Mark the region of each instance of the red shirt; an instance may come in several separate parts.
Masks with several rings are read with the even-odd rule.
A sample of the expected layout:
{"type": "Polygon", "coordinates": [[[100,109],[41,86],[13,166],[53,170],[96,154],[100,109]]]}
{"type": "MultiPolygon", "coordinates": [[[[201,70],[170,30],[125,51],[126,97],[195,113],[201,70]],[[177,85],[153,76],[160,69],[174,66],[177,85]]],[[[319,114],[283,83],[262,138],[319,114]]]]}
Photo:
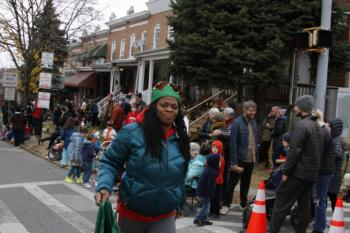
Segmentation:
{"type": "Polygon", "coordinates": [[[40,120],[42,116],[42,109],[40,108],[38,108],[38,104],[39,103],[35,102],[34,111],[32,113],[32,117],[36,119],[40,120]]]}
{"type": "MultiPolygon", "coordinates": [[[[153,217],[145,216],[139,214],[127,208],[121,200],[120,202],[119,200],[117,209],[119,216],[129,219],[136,222],[155,222],[164,219],[172,217],[175,217],[176,213],[176,211],[175,210],[169,213],[168,213],[153,217]]],[[[173,128],[171,129],[165,133],[165,140],[167,140],[177,131],[175,130],[177,129],[173,128]]]]}
{"type": "Polygon", "coordinates": [[[127,116],[124,123],[126,124],[124,125],[127,125],[133,123],[137,121],[137,118],[139,114],[139,112],[135,111],[137,112],[134,112],[130,111],[127,115],[127,116]]]}

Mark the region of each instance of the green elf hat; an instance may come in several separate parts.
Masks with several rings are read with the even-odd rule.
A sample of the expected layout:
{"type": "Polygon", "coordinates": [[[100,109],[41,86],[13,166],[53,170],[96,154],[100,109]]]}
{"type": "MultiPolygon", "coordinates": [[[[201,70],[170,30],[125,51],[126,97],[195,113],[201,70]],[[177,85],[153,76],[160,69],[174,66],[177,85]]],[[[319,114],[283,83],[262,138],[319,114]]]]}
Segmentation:
{"type": "Polygon", "coordinates": [[[181,103],[181,99],[179,94],[176,90],[176,89],[173,85],[164,83],[165,82],[161,82],[157,84],[156,84],[152,91],[151,102],[155,102],[161,98],[164,97],[173,97],[179,102],[177,103],[181,103]]]}

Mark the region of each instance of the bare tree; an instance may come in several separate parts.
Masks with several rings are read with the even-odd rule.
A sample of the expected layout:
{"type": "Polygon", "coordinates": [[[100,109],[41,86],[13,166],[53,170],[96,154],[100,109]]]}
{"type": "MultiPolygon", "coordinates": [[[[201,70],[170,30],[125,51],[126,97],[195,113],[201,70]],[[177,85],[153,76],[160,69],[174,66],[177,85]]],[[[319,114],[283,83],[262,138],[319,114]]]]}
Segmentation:
{"type": "MultiPolygon", "coordinates": [[[[28,98],[29,94],[29,82],[33,68],[36,66],[35,61],[35,54],[37,54],[34,35],[34,22],[41,11],[46,1],[44,0],[1,0],[0,9],[0,51],[4,51],[9,53],[14,64],[21,73],[25,93],[25,97],[28,98]]],[[[94,0],[56,0],[55,5],[60,17],[62,24],[62,28],[65,32],[65,38],[67,41],[71,38],[77,37],[82,30],[87,30],[91,31],[95,26],[92,22],[97,21],[99,14],[94,8],[94,0]]]]}

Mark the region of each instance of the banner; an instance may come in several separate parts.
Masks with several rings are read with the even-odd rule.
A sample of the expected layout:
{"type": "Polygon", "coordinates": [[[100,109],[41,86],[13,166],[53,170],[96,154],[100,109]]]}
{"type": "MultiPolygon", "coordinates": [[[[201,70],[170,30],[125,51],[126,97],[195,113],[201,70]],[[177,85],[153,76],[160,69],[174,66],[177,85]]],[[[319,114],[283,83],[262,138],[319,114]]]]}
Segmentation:
{"type": "Polygon", "coordinates": [[[50,109],[50,97],[51,93],[45,92],[39,92],[38,95],[38,106],[39,108],[50,109]]]}
{"type": "Polygon", "coordinates": [[[4,99],[7,101],[15,101],[15,93],[16,89],[14,88],[10,88],[6,87],[4,93],[4,99]]]}
{"type": "Polygon", "coordinates": [[[54,53],[46,52],[42,52],[41,63],[41,67],[43,68],[52,69],[53,67],[54,53]]]}
{"type": "Polygon", "coordinates": [[[51,89],[52,85],[52,75],[53,74],[49,73],[42,72],[41,74],[40,72],[39,87],[39,88],[44,89],[51,89]]]}

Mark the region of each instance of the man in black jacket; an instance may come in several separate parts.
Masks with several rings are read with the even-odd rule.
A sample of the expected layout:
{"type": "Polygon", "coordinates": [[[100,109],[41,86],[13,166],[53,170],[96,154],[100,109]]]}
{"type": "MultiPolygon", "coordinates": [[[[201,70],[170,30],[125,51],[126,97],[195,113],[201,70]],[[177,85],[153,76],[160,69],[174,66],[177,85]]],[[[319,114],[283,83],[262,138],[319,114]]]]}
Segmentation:
{"type": "Polygon", "coordinates": [[[305,233],[310,220],[311,206],[311,197],[312,187],[314,183],[318,178],[319,174],[322,150],[319,146],[323,144],[322,130],[316,121],[316,117],[312,116],[311,114],[314,107],[314,98],[311,96],[302,96],[296,101],[294,110],[297,116],[299,116],[303,119],[297,123],[293,132],[290,144],[290,149],[288,157],[282,169],[283,175],[283,181],[277,191],[270,227],[270,232],[275,233],[279,232],[285,218],[296,201],[298,202],[298,206],[297,213],[299,222],[294,232],[305,233]]]}

